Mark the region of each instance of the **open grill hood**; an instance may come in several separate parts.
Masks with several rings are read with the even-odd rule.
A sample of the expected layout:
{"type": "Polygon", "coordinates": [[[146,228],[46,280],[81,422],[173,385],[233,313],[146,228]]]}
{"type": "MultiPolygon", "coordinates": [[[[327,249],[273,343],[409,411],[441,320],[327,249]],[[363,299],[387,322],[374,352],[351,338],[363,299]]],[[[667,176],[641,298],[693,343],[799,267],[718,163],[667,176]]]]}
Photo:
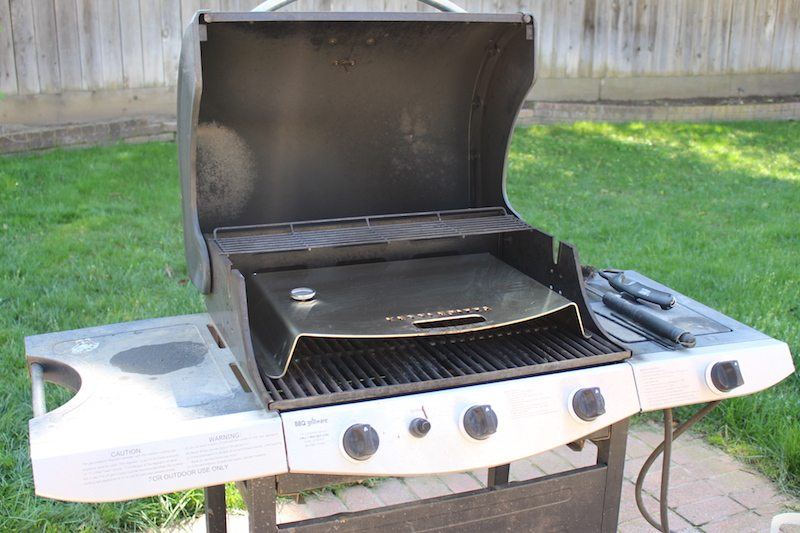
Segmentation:
{"type": "Polygon", "coordinates": [[[187,28],[182,46],[179,85],[178,131],[186,250],[191,279],[205,294],[211,290],[209,254],[204,235],[219,227],[276,223],[335,218],[504,206],[503,175],[508,142],[518,111],[534,80],[533,20],[527,15],[400,13],[200,13],[187,28]]]}

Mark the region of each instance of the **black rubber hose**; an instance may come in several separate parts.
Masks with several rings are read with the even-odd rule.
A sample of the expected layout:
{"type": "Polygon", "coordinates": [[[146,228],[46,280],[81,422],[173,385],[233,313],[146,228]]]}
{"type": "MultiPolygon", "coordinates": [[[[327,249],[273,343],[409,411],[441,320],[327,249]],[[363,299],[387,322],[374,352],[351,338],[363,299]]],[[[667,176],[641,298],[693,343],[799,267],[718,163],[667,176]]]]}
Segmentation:
{"type": "Polygon", "coordinates": [[[646,459],[637,477],[635,488],[635,498],[638,509],[642,515],[654,528],[665,533],[669,533],[668,524],[669,461],[671,454],[672,442],[709,413],[718,405],[719,401],[714,401],[706,404],[696,413],[672,431],[672,413],[670,408],[664,411],[665,428],[664,433],[664,441],[657,446],[646,459]],[[655,520],[645,508],[642,496],[642,492],[644,480],[655,459],[664,451],[664,457],[662,469],[659,504],[661,523],[655,520]]]}

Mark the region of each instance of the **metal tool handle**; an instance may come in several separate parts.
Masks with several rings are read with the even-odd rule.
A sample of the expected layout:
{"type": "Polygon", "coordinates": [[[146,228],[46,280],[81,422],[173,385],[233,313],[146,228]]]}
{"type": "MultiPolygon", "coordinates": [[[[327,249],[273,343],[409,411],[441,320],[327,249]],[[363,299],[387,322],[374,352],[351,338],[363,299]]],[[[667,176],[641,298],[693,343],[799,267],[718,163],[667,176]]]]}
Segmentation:
{"type": "Polygon", "coordinates": [[[676,303],[675,298],[669,293],[649,287],[639,282],[627,279],[624,272],[614,273],[602,272],[601,270],[600,275],[605,278],[612,287],[619,292],[627,295],[635,300],[642,300],[659,306],[665,310],[672,308],[676,303]]]}
{"type": "Polygon", "coordinates": [[[696,346],[696,339],[692,333],[682,328],[678,327],[646,310],[641,306],[629,302],[620,296],[616,296],[610,293],[603,294],[602,301],[608,308],[633,321],[659,336],[670,340],[686,348],[690,348],[696,346]]]}
{"type": "MultiPolygon", "coordinates": [[[[467,11],[450,0],[417,0],[443,12],[467,13],[467,11]]],[[[257,12],[275,11],[298,0],[265,0],[250,11],[257,12]]]]}
{"type": "Polygon", "coordinates": [[[44,368],[42,364],[38,363],[30,363],[30,372],[32,388],[31,401],[34,418],[47,414],[47,410],[45,394],[45,389],[44,368]]]}

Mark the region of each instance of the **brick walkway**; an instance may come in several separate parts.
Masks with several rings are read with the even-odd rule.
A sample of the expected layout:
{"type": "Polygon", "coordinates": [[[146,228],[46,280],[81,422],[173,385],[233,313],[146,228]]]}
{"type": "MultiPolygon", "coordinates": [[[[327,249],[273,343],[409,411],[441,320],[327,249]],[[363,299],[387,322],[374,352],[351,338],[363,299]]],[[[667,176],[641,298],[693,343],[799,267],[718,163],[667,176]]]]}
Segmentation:
{"type": "MultiPolygon", "coordinates": [[[[797,509],[800,503],[780,493],[773,483],[746,466],[689,433],[674,442],[670,489],[671,529],[682,531],[727,532],[768,531],[772,516],[788,509],[797,509]]],[[[370,488],[359,485],[307,497],[302,505],[291,500],[279,503],[279,522],[286,522],[330,515],[341,512],[360,510],[477,489],[486,483],[486,469],[473,472],[420,477],[384,479],[370,488]]],[[[646,457],[661,440],[661,429],[654,424],[633,427],[629,436],[619,521],[621,532],[654,531],[639,514],[634,498],[634,481],[646,457]]],[[[596,447],[589,442],[580,454],[564,447],[513,463],[511,467],[511,481],[525,480],[593,464],[596,447]]],[[[653,496],[658,494],[660,461],[656,462],[645,484],[645,498],[652,515],[658,516],[657,502],[653,496]]],[[[229,518],[229,532],[247,531],[246,517],[232,514],[229,518]]],[[[185,525],[182,531],[205,531],[201,519],[185,525]]]]}

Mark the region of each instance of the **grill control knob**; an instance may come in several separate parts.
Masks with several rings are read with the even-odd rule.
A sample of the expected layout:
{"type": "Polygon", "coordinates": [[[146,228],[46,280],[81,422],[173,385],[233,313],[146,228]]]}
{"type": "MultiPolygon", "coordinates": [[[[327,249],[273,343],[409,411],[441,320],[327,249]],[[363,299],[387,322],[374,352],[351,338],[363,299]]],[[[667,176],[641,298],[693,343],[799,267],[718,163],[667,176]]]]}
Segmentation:
{"type": "Polygon", "coordinates": [[[707,379],[709,386],[719,392],[726,393],[744,384],[743,378],[737,360],[713,363],[710,367],[707,374],[707,379]]]}
{"type": "Polygon", "coordinates": [[[345,432],[343,438],[343,448],[346,454],[354,460],[363,461],[367,460],[377,452],[380,442],[378,434],[373,427],[367,424],[356,424],[349,427],[345,432]]]}
{"type": "Polygon", "coordinates": [[[476,405],[467,409],[463,416],[463,428],[467,435],[476,440],[485,440],[497,431],[498,423],[497,416],[490,405],[476,405]]]}
{"type": "Polygon", "coordinates": [[[423,418],[416,418],[411,421],[409,428],[411,435],[417,438],[421,438],[427,435],[431,428],[431,424],[427,419],[423,418]]]}
{"type": "Polygon", "coordinates": [[[606,412],[605,407],[605,401],[599,387],[581,388],[574,392],[571,398],[569,407],[572,413],[579,419],[583,421],[589,422],[593,421],[606,412]]]}

